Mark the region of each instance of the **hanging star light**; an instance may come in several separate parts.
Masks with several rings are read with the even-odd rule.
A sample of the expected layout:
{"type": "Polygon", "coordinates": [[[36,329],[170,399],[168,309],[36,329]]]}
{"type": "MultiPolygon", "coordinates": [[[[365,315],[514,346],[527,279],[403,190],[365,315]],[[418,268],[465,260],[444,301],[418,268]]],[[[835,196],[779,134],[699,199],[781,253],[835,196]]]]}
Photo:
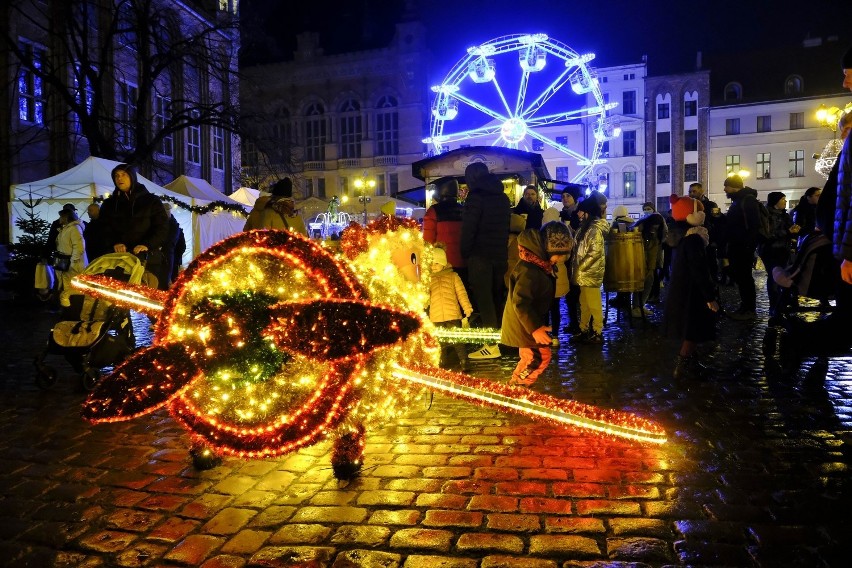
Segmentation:
{"type": "MultiPolygon", "coordinates": [[[[88,293],[158,317],[152,344],[133,355],[100,381],[83,406],[83,417],[94,423],[128,420],[164,407],[193,435],[195,444],[206,444],[220,453],[252,458],[285,454],[332,436],[338,439],[333,454],[336,475],[342,478],[357,470],[363,450],[365,427],[399,417],[409,401],[426,387],[466,400],[562,424],[653,443],[665,442],[665,433],[658,425],[627,413],[601,410],[515,387],[447,372],[437,367],[439,347],[423,310],[409,308],[427,300],[407,276],[370,277],[357,263],[346,263],[306,238],[291,232],[262,230],[241,233],[220,242],[197,257],[179,277],[167,294],[100,276],[79,276],[73,284],[88,293]]],[[[397,226],[393,235],[376,230],[365,235],[402,259],[429,254],[412,235],[410,243],[397,226]]],[[[422,258],[408,261],[416,273],[422,258]]],[[[371,252],[352,249],[355,258],[371,252]]]]}

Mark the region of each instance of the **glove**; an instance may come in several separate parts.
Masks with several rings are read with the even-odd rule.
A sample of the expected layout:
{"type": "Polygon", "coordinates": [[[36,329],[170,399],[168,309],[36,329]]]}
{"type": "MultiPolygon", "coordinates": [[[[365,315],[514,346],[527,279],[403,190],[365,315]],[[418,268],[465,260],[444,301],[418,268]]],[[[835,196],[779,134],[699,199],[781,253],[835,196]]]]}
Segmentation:
{"type": "Polygon", "coordinates": [[[542,326],[534,331],[532,335],[537,344],[546,345],[550,345],[551,341],[551,338],[548,332],[552,330],[550,326],[542,326]]]}
{"type": "Polygon", "coordinates": [[[464,328],[466,329],[470,327],[469,318],[470,317],[466,316],[462,318],[462,328],[464,328]]]}

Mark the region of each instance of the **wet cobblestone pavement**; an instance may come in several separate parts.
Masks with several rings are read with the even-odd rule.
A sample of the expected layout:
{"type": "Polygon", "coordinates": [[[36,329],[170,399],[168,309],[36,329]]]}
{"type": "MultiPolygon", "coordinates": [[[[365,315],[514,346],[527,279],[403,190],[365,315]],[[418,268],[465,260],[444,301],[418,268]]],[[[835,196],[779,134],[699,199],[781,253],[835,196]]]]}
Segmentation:
{"type": "MultiPolygon", "coordinates": [[[[798,367],[782,366],[769,352],[775,341],[767,335],[765,302],[753,324],[723,320],[718,345],[706,352],[712,368],[700,379],[673,381],[671,372],[676,346],[659,335],[657,311],[647,323],[609,320],[604,346],[572,345],[563,339],[550,370],[533,388],[538,391],[653,418],[666,428],[671,440],[662,447],[649,447],[540,424],[440,396],[415,401],[405,419],[368,432],[366,466],[359,479],[344,485],[332,477],[327,443],[282,458],[248,461],[227,459],[216,469],[200,472],[190,466],[187,435],[164,411],[125,423],[89,426],[79,417],[83,393],[77,392],[70,367],[58,356],[49,360],[60,372],[59,385],[44,393],[34,385],[32,359],[45,343],[53,317],[38,306],[24,309],[4,302],[0,346],[0,565],[11,566],[397,567],[414,568],[558,568],[580,566],[848,566],[852,539],[852,357],[804,360],[798,367]]],[[[477,364],[475,374],[501,380],[508,378],[516,359],[507,356],[477,364]]],[[[736,307],[733,288],[723,289],[725,304],[736,307]]],[[[146,320],[138,318],[138,335],[144,340],[146,320]]]]}

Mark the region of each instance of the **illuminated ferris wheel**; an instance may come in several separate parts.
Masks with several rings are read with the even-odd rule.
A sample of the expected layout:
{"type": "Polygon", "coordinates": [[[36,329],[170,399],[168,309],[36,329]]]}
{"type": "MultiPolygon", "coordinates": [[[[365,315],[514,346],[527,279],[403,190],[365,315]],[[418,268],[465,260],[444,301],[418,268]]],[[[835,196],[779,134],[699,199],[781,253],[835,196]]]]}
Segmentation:
{"type": "Polygon", "coordinates": [[[586,179],[595,165],[604,162],[600,158],[602,143],[619,135],[620,130],[606,113],[618,103],[605,103],[594,71],[588,64],[595,54],[580,55],[569,47],[542,34],[504,36],[467,49],[467,54],[449,72],[441,85],[431,87],[435,95],[431,109],[430,136],[423,141],[431,145],[436,155],[446,151],[449,143],[470,140],[498,146],[529,150],[531,141],[536,140],[576,160],[580,168],[570,181],[578,183],[586,179]],[[585,156],[568,142],[566,136],[557,136],[558,127],[573,124],[592,126],[593,137],[585,156]]]}

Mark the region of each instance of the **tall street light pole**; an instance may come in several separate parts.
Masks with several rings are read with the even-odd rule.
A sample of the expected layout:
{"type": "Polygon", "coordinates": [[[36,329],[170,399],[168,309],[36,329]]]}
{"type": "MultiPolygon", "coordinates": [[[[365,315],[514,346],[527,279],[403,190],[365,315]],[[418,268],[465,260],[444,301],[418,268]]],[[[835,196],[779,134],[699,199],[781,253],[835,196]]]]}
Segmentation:
{"type": "Polygon", "coordinates": [[[372,193],[376,185],[376,181],[372,179],[367,179],[365,171],[363,176],[354,181],[354,185],[359,194],[358,199],[363,207],[363,224],[367,225],[367,204],[371,202],[371,198],[366,192],[372,193]]]}

